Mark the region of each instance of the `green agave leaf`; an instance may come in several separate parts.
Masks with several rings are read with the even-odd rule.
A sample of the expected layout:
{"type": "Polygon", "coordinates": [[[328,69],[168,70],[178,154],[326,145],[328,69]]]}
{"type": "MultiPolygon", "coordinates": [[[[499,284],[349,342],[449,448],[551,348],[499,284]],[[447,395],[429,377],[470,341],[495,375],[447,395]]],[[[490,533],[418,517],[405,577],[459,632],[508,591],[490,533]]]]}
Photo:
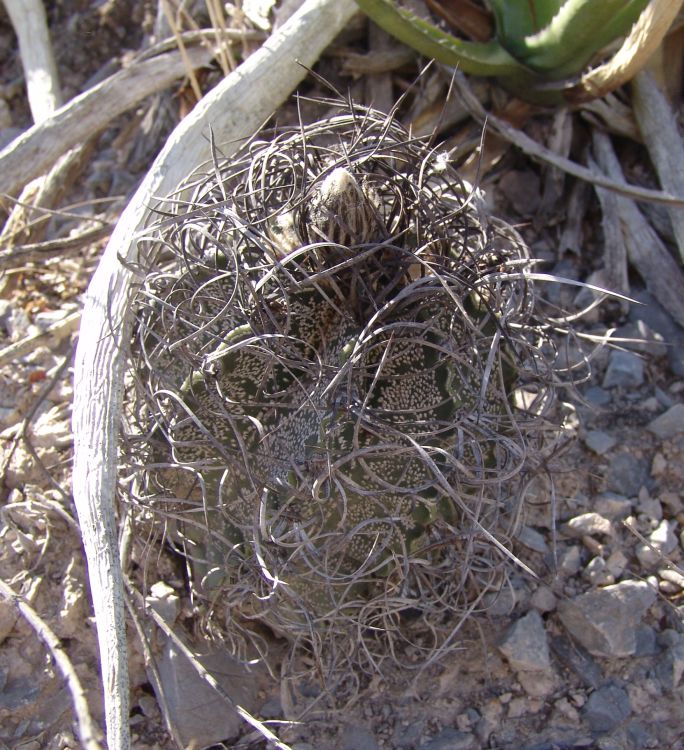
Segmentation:
{"type": "Polygon", "coordinates": [[[458,66],[460,70],[470,74],[483,76],[512,75],[525,72],[525,67],[509,54],[497,41],[485,42],[468,42],[456,38],[405,9],[401,8],[392,0],[355,0],[360,8],[377,24],[398,39],[422,54],[449,65],[458,66]]]}
{"type": "Polygon", "coordinates": [[[490,0],[488,4],[495,18],[497,39],[512,55],[517,57],[523,42],[524,38],[535,34],[547,26],[563,5],[564,0],[490,0]]]}
{"type": "Polygon", "coordinates": [[[650,0],[566,0],[549,24],[541,31],[525,38],[516,50],[516,54],[522,63],[544,75],[548,79],[559,79],[581,71],[595,53],[619,36],[626,34],[650,0]]]}

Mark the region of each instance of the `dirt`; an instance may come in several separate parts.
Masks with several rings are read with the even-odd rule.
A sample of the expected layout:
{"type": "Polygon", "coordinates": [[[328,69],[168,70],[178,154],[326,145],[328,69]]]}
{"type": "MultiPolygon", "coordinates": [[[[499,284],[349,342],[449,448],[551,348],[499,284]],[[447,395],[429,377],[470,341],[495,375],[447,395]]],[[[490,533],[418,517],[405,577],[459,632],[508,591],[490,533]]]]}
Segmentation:
{"type": "MultiPolygon", "coordinates": [[[[605,348],[594,360],[591,379],[564,397],[569,448],[549,462],[557,486],[554,503],[542,485],[532,489],[523,525],[535,532],[533,547],[517,544],[515,551],[536,573],[536,579],[517,571],[487,614],[475,616],[463,635],[462,649],[408,681],[373,678],[360,700],[340,714],[272,728],[293,747],[413,750],[599,748],[603,750],[684,749],[683,633],[684,593],[684,436],[659,437],[648,429],[653,419],[684,400],[684,382],[656,333],[655,344],[639,352],[645,371],[625,384],[601,388],[613,355],[605,348]],[[593,656],[568,632],[559,614],[561,603],[620,581],[645,581],[656,594],[638,622],[637,646],[629,655],[593,656]],[[547,671],[516,670],[500,648],[514,625],[531,612],[539,613],[550,656],[547,671]],[[667,521],[675,544],[649,562],[642,541],[667,521]],[[611,528],[608,534],[592,529],[579,535],[568,522],[598,509],[611,528]],[[617,688],[605,725],[594,703],[610,697],[617,688]],[[605,452],[590,449],[592,431],[609,436],[605,452]],[[612,562],[613,574],[595,560],[612,562]]],[[[73,335],[0,365],[0,578],[27,602],[57,637],[83,684],[93,718],[103,726],[103,703],[93,616],[71,486],[72,437],[71,426],[73,335]]],[[[9,601],[0,596],[0,748],[57,750],[79,747],[70,692],[38,633],[9,601]]],[[[600,265],[602,239],[601,214],[588,197],[574,235],[585,239],[569,252],[558,254],[559,238],[568,236],[565,209],[573,182],[566,178],[550,207],[544,200],[553,175],[508,147],[483,180],[489,201],[499,214],[520,227],[534,254],[571,277],[585,278],[600,265]]],[[[46,4],[65,100],[114,70],[146,41],[154,26],[155,2],[62,0],[46,4]]],[[[118,118],[97,141],[94,155],[63,205],[86,201],[88,213],[114,219],[180,115],[181,86],[118,118]],[[164,125],[144,132],[130,127],[151,111],[164,113],[164,125]]],[[[72,255],[13,270],[5,279],[0,308],[0,349],[78,308],[104,242],[72,255]]],[[[133,747],[164,750],[176,747],[164,724],[139,638],[129,623],[133,747]]],[[[6,14],[0,9],[0,95],[12,117],[2,128],[24,129],[31,123],[16,46],[6,14]]],[[[179,597],[179,621],[190,640],[200,633],[179,561],[161,546],[151,550],[145,539],[137,540],[133,556],[179,597]]],[[[320,65],[321,72],[362,99],[370,89],[367,80],[339,74],[345,51],[365,49],[367,34],[360,23],[320,65]]],[[[636,305],[628,312],[610,303],[581,326],[585,332],[624,325],[641,317],[636,305]]],[[[278,719],[282,710],[278,686],[263,679],[253,702],[256,715],[278,719]]],[[[427,76],[402,116],[418,118],[433,106],[425,91],[436,79],[427,76]]],[[[224,747],[258,747],[262,741],[246,724],[224,747]]],[[[63,236],[79,224],[75,219],[52,218],[46,237],[63,236]]],[[[651,170],[641,148],[624,141],[622,147],[650,180],[651,170]]],[[[588,126],[576,116],[574,158],[581,160],[588,126]]],[[[548,136],[552,118],[539,112],[529,127],[537,138],[548,136]]],[[[395,72],[395,94],[413,79],[415,68],[395,72]]],[[[461,123],[445,134],[453,140],[479,128],[461,123]]],[[[147,622],[153,653],[159,656],[163,641],[147,622]]],[[[294,105],[286,105],[280,120],[292,118],[294,105]]],[[[572,306],[577,292],[564,292],[564,302],[572,306]]],[[[214,70],[204,79],[207,87],[219,76],[214,70]]]]}

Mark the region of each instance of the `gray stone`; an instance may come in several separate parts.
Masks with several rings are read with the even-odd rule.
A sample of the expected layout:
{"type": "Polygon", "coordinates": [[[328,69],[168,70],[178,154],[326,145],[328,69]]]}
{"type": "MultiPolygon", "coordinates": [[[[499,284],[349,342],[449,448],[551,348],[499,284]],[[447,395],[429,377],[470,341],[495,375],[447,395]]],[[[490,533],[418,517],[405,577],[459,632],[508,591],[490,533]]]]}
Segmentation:
{"type": "Polygon", "coordinates": [[[653,656],[660,652],[657,642],[657,638],[655,630],[651,627],[646,625],[642,625],[636,629],[636,647],[635,656],[640,657],[653,656]]]}
{"type": "MultiPolygon", "coordinates": [[[[171,640],[167,640],[158,664],[159,675],[170,714],[174,719],[179,738],[184,747],[191,744],[199,748],[235,738],[241,729],[243,721],[235,711],[202,677],[182,652],[171,640]]],[[[230,657],[225,651],[217,651],[195,657],[230,696],[234,702],[249,711],[253,711],[257,689],[255,675],[230,657]]]]}
{"type": "Polygon", "coordinates": [[[542,584],[533,593],[530,601],[531,605],[541,613],[549,612],[555,610],[557,603],[557,599],[553,592],[549,587],[542,584]]]}
{"type": "Polygon", "coordinates": [[[611,402],[611,395],[609,392],[598,386],[591,386],[583,394],[584,399],[591,404],[597,406],[605,406],[611,402]]]}
{"type": "Polygon", "coordinates": [[[665,691],[671,692],[677,689],[681,683],[684,672],[684,636],[679,636],[679,640],[675,643],[667,648],[658,661],[656,665],[655,672],[657,677],[665,691]]]}
{"type": "Polygon", "coordinates": [[[585,443],[590,450],[599,455],[603,455],[613,448],[616,444],[617,440],[607,433],[599,430],[590,430],[585,437],[585,443]]]}
{"type": "Polygon", "coordinates": [[[620,341],[620,346],[624,347],[633,351],[641,352],[653,357],[661,357],[667,354],[668,348],[661,334],[653,331],[644,321],[639,320],[630,323],[617,329],[613,337],[615,339],[633,339],[630,341],[620,341]]]}
{"type": "Polygon", "coordinates": [[[615,580],[613,574],[608,570],[606,561],[600,557],[594,557],[585,567],[582,574],[585,579],[589,581],[592,585],[597,586],[614,583],[615,580]]]}
{"type": "Polygon", "coordinates": [[[425,728],[425,721],[422,719],[414,722],[397,722],[393,731],[392,738],[392,745],[399,750],[410,750],[418,745],[425,728]]]}
{"type": "Polygon", "coordinates": [[[621,520],[626,518],[632,513],[632,504],[628,498],[610,492],[599,495],[594,504],[594,510],[602,516],[611,520],[621,520]]]}
{"type": "Polygon", "coordinates": [[[544,554],[550,550],[542,534],[530,526],[522,526],[517,534],[516,539],[522,544],[532,550],[544,554]]]}
{"type": "Polygon", "coordinates": [[[637,647],[636,631],[645,612],[655,601],[656,593],[647,582],[627,580],[604,588],[587,592],[571,599],[560,602],[558,608],[560,618],[567,631],[593,655],[609,657],[626,657],[635,654],[637,647]]]}
{"type": "Polygon", "coordinates": [[[608,732],[613,730],[629,717],[632,709],[627,692],[616,685],[606,685],[592,693],[582,710],[583,717],[593,732],[608,732]]]}
{"type": "Polygon", "coordinates": [[[441,731],[437,736],[420,746],[420,750],[476,750],[479,746],[474,734],[459,731],[450,727],[441,731]]]}
{"type": "Polygon", "coordinates": [[[347,725],[343,730],[340,736],[338,746],[339,750],[380,750],[375,738],[369,730],[360,725],[347,725]]]}
{"type": "Polygon", "coordinates": [[[552,668],[544,623],[539,613],[535,610],[531,610],[508,630],[498,647],[516,672],[550,672],[552,668]]]}
{"type": "Polygon", "coordinates": [[[644,364],[642,358],[632,352],[617,350],[613,350],[610,355],[609,363],[602,384],[603,388],[621,387],[626,388],[631,388],[640,386],[644,380],[644,364]]]}
{"type": "Polygon", "coordinates": [[[648,536],[649,544],[639,544],[636,548],[636,554],[642,566],[649,569],[663,562],[663,558],[674,550],[677,546],[677,539],[675,533],[676,521],[670,521],[663,519],[655,530],[648,536]]]}
{"type": "Polygon", "coordinates": [[[624,451],[613,456],[610,462],[607,480],[607,489],[628,497],[636,497],[642,486],[647,486],[649,482],[649,467],[646,461],[634,457],[631,453],[624,451]]]}
{"type": "Polygon", "coordinates": [[[684,329],[677,324],[652,295],[645,291],[637,290],[631,290],[629,295],[643,304],[631,306],[629,316],[632,321],[644,321],[650,329],[662,335],[664,341],[668,343],[668,358],[670,367],[677,376],[684,376],[684,329]]]}
{"type": "Polygon", "coordinates": [[[677,403],[648,424],[647,429],[663,441],[684,433],[684,404],[677,403]]]}
{"type": "Polygon", "coordinates": [[[563,530],[570,535],[575,537],[592,536],[600,535],[609,536],[613,536],[613,529],[610,520],[594,512],[588,512],[577,516],[569,520],[563,530]]]}
{"type": "Polygon", "coordinates": [[[581,550],[579,546],[575,545],[570,547],[561,555],[559,563],[560,570],[566,575],[570,577],[578,573],[582,565],[581,550]]]}

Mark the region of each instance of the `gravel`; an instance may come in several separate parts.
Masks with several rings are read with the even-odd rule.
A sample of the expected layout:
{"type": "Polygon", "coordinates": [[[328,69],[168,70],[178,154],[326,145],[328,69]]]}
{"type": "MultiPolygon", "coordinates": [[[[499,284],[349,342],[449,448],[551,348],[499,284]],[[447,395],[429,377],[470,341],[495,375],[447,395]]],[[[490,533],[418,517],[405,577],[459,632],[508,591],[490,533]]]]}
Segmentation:
{"type": "Polygon", "coordinates": [[[640,386],[644,380],[644,363],[642,358],[632,352],[619,350],[613,350],[610,355],[609,363],[602,384],[603,388],[606,389],[615,387],[632,388],[640,386]]]}
{"type": "Polygon", "coordinates": [[[583,708],[582,715],[592,731],[597,732],[607,732],[613,730],[630,716],[632,710],[627,692],[622,688],[616,685],[611,684],[600,688],[591,694],[587,702],[583,708]]]}
{"type": "Polygon", "coordinates": [[[647,582],[628,580],[595,591],[591,591],[561,602],[558,607],[559,616],[566,630],[593,655],[608,657],[626,657],[635,654],[637,648],[636,631],[645,613],[655,600],[656,593],[647,582]]]}
{"type": "Polygon", "coordinates": [[[647,429],[662,440],[670,439],[679,435],[684,434],[684,404],[678,403],[671,407],[665,412],[653,420],[648,424],[647,429]]]}

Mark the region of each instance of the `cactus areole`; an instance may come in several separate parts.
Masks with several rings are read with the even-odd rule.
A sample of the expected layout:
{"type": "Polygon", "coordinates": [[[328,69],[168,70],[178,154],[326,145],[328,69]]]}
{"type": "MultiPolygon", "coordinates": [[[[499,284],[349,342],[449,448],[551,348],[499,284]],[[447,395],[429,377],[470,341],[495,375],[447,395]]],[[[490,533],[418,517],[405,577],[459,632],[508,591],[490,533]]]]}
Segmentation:
{"type": "Polygon", "coordinates": [[[549,376],[542,354],[543,329],[536,323],[527,249],[513,229],[487,215],[480,194],[458,177],[445,153],[414,138],[395,121],[374,111],[338,105],[339,113],[314,124],[265,132],[251,141],[228,163],[218,157],[165,203],[140,246],[149,262],[135,303],[137,331],[131,365],[139,414],[129,495],[134,503],[159,512],[167,536],[189,561],[194,592],[223,616],[222,627],[248,633],[257,619],[294,638],[354,632],[357,639],[393,637],[420,620],[425,653],[450,641],[461,613],[477,607],[483,595],[495,585],[516,516],[520,488],[534,462],[539,420],[514,408],[513,390],[522,386],[543,389],[549,376]]]}

